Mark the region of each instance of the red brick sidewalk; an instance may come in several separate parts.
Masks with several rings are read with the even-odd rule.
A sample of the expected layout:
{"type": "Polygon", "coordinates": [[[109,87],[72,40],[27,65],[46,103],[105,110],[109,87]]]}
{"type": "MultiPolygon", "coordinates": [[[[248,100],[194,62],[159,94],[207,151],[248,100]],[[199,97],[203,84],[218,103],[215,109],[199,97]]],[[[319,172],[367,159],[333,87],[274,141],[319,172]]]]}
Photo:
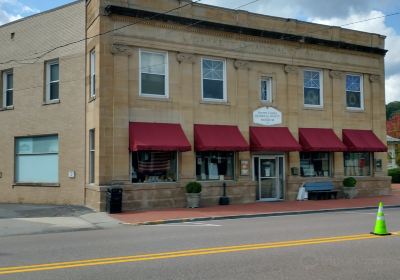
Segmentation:
{"type": "Polygon", "coordinates": [[[254,203],[237,205],[216,206],[192,209],[184,208],[126,212],[119,214],[113,214],[112,217],[120,220],[125,223],[134,224],[149,224],[162,223],[174,221],[180,221],[202,219],[212,219],[224,217],[256,216],[257,215],[271,215],[280,213],[303,212],[342,209],[346,209],[370,207],[377,207],[379,202],[383,202],[385,206],[400,206],[400,184],[392,185],[393,191],[392,195],[388,196],[362,198],[358,198],[350,200],[346,199],[311,201],[292,201],[270,202],[258,202],[254,203]]]}

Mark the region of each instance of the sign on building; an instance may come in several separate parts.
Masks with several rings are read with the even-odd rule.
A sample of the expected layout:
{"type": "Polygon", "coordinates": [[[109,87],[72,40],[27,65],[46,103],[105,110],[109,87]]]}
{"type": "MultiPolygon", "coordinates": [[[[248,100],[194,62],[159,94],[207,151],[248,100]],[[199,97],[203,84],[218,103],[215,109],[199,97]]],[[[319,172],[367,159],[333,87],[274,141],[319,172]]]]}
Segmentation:
{"type": "Polygon", "coordinates": [[[263,107],[258,109],[253,112],[253,122],[256,124],[268,126],[273,125],[281,124],[282,122],[282,113],[274,108],[270,107],[263,107]]]}

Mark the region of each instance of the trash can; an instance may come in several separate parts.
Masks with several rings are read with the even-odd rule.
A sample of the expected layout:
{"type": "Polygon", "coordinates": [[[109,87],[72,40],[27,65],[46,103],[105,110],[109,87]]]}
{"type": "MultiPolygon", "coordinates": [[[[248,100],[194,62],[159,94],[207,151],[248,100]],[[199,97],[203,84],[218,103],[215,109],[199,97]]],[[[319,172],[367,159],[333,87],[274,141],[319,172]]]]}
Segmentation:
{"type": "Polygon", "coordinates": [[[116,213],[121,213],[122,211],[122,197],[123,189],[121,188],[117,188],[113,187],[115,188],[108,188],[106,194],[106,211],[111,214],[116,213]]]}

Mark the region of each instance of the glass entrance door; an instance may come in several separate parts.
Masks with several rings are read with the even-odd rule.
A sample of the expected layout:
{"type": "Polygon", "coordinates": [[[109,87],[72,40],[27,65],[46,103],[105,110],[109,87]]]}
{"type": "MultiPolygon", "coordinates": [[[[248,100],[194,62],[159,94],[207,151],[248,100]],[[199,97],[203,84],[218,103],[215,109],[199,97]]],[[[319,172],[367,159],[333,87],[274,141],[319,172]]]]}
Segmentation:
{"type": "Polygon", "coordinates": [[[256,157],[255,160],[258,160],[258,194],[257,196],[259,200],[265,201],[278,200],[283,199],[283,187],[284,181],[283,160],[283,156],[267,156],[263,157],[256,157]]]}

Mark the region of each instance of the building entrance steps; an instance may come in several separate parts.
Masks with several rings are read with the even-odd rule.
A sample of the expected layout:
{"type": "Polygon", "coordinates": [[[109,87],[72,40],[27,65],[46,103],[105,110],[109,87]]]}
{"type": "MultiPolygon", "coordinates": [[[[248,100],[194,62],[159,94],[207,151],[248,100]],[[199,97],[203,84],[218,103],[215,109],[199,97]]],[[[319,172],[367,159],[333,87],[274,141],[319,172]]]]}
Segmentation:
{"type": "Polygon", "coordinates": [[[376,208],[379,202],[383,202],[385,208],[396,207],[400,207],[400,184],[392,184],[392,195],[375,197],[368,197],[349,199],[306,201],[289,201],[267,202],[258,202],[247,204],[219,206],[215,206],[190,209],[186,208],[160,209],[162,210],[133,211],[110,215],[117,219],[126,224],[139,225],[144,225],[198,221],[256,217],[267,216],[289,215],[336,211],[342,211],[356,209],[371,209],[376,208]]]}

